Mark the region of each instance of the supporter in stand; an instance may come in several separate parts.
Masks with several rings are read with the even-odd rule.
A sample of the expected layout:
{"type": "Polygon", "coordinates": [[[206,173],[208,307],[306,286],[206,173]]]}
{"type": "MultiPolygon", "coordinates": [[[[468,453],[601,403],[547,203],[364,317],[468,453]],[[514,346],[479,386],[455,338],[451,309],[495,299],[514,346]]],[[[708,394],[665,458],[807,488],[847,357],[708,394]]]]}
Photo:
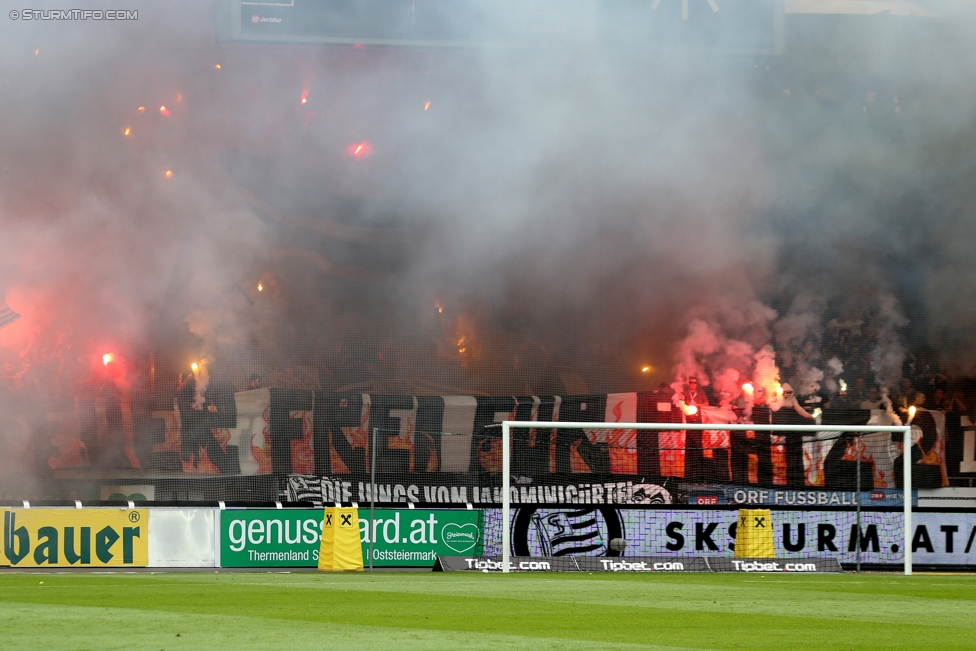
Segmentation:
{"type": "Polygon", "coordinates": [[[856,376],[854,383],[853,388],[848,391],[849,396],[848,400],[850,404],[858,406],[865,400],[869,398],[869,389],[867,388],[865,379],[863,375],[856,376]]]}
{"type": "Polygon", "coordinates": [[[865,399],[858,404],[861,409],[869,409],[873,410],[878,409],[883,409],[882,403],[883,401],[879,389],[876,385],[872,385],[868,390],[868,393],[865,399]]]}
{"type": "MultiPolygon", "coordinates": [[[[681,392],[676,392],[672,399],[673,403],[677,408],[679,421],[691,424],[698,424],[703,423],[701,407],[709,405],[709,399],[701,387],[696,376],[689,376],[681,392]]],[[[706,462],[703,451],[703,431],[688,430],[686,435],[685,478],[689,481],[701,481],[705,479],[706,469],[706,462]]]]}
{"type": "Polygon", "coordinates": [[[683,395],[683,400],[686,405],[705,406],[709,406],[709,400],[704,390],[700,389],[698,385],[698,380],[696,376],[690,376],[687,381],[687,385],[683,395]]]}
{"type": "MultiPolygon", "coordinates": [[[[972,410],[967,406],[965,392],[959,389],[953,389],[949,394],[946,404],[946,411],[954,411],[963,414],[968,414],[972,419],[976,414],[972,414],[972,410]]],[[[973,399],[971,395],[969,399],[973,399]]]]}
{"type": "Polygon", "coordinates": [[[779,410],[792,408],[800,416],[807,419],[815,418],[808,412],[804,408],[796,396],[794,390],[790,384],[784,383],[782,386],[783,392],[779,410]]]}
{"type": "Polygon", "coordinates": [[[827,358],[836,357],[847,367],[847,360],[849,359],[851,350],[850,337],[850,331],[844,328],[839,331],[837,338],[828,345],[826,351],[827,358]]]}
{"type": "Polygon", "coordinates": [[[218,405],[218,394],[229,394],[233,401],[233,391],[221,386],[222,382],[217,378],[211,378],[201,403],[196,391],[197,380],[193,371],[185,374],[180,374],[176,391],[176,402],[180,415],[182,433],[181,460],[185,472],[217,473],[223,470],[227,464],[228,456],[221,442],[215,438],[215,430],[219,432],[220,409],[218,405]]]}
{"type": "Polygon", "coordinates": [[[893,408],[897,411],[906,411],[910,405],[915,396],[916,392],[915,388],[910,378],[904,377],[899,388],[894,394],[890,396],[893,408]]]}

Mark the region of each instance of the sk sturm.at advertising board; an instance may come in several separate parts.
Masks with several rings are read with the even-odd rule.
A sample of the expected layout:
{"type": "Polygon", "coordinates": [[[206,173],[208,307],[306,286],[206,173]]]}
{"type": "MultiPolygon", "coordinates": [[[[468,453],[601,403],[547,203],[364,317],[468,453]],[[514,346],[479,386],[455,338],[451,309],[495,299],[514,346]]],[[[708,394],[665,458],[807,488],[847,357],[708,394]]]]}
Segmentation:
{"type": "Polygon", "coordinates": [[[84,567],[117,566],[144,567],[148,565],[148,540],[147,511],[143,509],[11,509],[3,511],[3,563],[15,567],[84,567]]]}
{"type": "MultiPolygon", "coordinates": [[[[511,512],[511,551],[514,556],[537,557],[593,557],[614,556],[609,542],[617,537],[628,541],[620,555],[627,557],[658,557],[670,560],[684,560],[701,556],[735,558],[738,511],[726,509],[616,509],[607,507],[568,509],[519,506],[511,512]]],[[[835,559],[839,562],[896,565],[904,562],[904,516],[902,512],[866,511],[858,516],[855,511],[791,510],[771,510],[770,519],[774,556],[792,562],[812,557],[835,559]]],[[[922,511],[913,514],[911,541],[914,563],[921,565],[976,566],[976,513],[922,511]]],[[[497,509],[485,509],[484,555],[490,557],[501,556],[501,512],[497,509]]]]}
{"type": "MultiPolygon", "coordinates": [[[[373,566],[432,566],[438,555],[455,555],[473,553],[482,541],[483,535],[480,522],[480,510],[431,510],[411,509],[395,510],[377,509],[371,522],[369,509],[359,509],[360,533],[365,564],[369,566],[370,538],[372,534],[373,566]]],[[[277,510],[225,510],[220,512],[220,566],[225,567],[317,567],[322,525],[322,510],[281,509],[277,510]]]]}

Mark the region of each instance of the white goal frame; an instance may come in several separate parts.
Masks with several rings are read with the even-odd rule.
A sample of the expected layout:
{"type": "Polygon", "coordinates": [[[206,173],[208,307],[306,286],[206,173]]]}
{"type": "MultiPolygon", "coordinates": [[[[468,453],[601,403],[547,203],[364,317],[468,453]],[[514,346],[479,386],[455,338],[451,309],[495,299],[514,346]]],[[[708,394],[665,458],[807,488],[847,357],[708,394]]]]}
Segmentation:
{"type": "MultiPolygon", "coordinates": [[[[502,421],[502,573],[510,573],[511,539],[511,469],[510,428],[551,429],[591,429],[681,431],[685,430],[700,431],[760,431],[791,433],[847,432],[864,434],[881,432],[902,433],[904,446],[903,461],[904,486],[903,491],[904,513],[904,572],[906,576],[912,574],[912,464],[911,459],[912,428],[910,419],[907,425],[897,426],[772,425],[748,424],[629,423],[518,421],[502,421]]],[[[860,485],[855,489],[860,493],[860,485]]]]}

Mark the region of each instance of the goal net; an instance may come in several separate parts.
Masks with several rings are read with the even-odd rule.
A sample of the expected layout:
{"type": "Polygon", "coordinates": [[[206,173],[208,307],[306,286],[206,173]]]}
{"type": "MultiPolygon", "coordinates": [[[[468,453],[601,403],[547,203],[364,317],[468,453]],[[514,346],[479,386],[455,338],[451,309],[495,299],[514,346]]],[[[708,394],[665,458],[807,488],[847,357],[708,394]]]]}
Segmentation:
{"type": "Polygon", "coordinates": [[[504,421],[499,428],[498,446],[501,504],[485,512],[485,555],[501,557],[503,571],[509,571],[512,556],[565,556],[588,555],[681,558],[734,556],[737,509],[729,507],[769,508],[776,558],[832,558],[843,564],[904,565],[905,574],[911,574],[912,466],[919,461],[914,455],[911,425],[791,425],[672,423],[592,423],[504,421]],[[555,469],[576,466],[593,470],[590,482],[561,483],[555,469]],[[637,481],[615,482],[609,466],[627,466],[637,481]],[[669,490],[680,475],[685,504],[675,505],[669,490]],[[560,434],[575,444],[559,446],[560,434]],[[566,436],[582,427],[585,437],[566,436]]]}

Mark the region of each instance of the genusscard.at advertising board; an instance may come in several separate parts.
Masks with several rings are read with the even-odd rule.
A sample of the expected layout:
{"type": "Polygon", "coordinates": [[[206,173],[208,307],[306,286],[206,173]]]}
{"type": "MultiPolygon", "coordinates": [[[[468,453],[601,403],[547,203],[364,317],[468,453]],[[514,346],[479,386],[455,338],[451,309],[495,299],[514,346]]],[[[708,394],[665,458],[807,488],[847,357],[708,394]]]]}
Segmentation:
{"type": "MultiPolygon", "coordinates": [[[[472,553],[482,542],[481,512],[476,510],[432,510],[410,509],[397,510],[377,509],[371,522],[369,509],[359,509],[360,536],[365,564],[369,565],[370,541],[372,537],[372,566],[432,566],[438,556],[472,553]]],[[[321,510],[283,509],[229,510],[220,512],[220,566],[225,567],[315,567],[318,562],[323,514],[321,510]]]]}

